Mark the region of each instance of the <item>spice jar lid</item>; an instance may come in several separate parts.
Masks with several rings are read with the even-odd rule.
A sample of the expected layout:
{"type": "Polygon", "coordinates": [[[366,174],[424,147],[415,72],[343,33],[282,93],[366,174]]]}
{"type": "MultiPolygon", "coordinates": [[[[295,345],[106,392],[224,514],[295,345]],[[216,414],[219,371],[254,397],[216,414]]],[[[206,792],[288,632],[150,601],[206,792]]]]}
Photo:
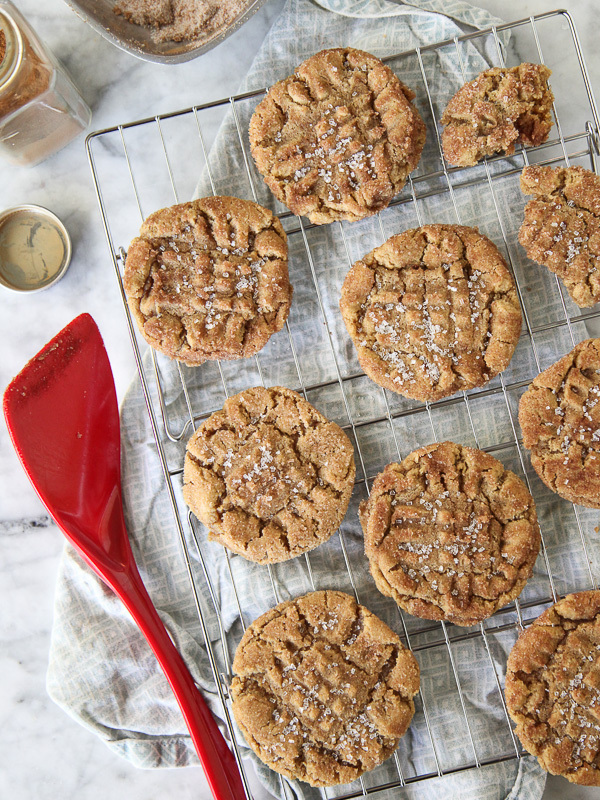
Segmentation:
{"type": "Polygon", "coordinates": [[[21,31],[9,14],[8,10],[0,8],[0,88],[4,91],[16,75],[22,60],[24,47],[21,31]]]}
{"type": "Polygon", "coordinates": [[[71,240],[63,223],[50,211],[42,207],[34,205],[22,205],[0,212],[0,284],[12,290],[22,292],[33,292],[47,288],[58,281],[65,273],[69,265],[71,257],[71,240]]]}

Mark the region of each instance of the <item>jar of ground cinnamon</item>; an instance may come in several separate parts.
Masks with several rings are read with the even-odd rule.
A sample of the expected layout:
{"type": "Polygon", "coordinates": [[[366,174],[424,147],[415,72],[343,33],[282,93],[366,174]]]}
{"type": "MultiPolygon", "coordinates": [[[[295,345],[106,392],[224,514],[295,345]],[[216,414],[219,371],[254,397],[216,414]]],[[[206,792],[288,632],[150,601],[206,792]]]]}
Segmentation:
{"type": "Polygon", "coordinates": [[[68,76],[50,52],[41,42],[15,6],[7,0],[0,0],[0,154],[16,164],[35,165],[64,146],[87,127],[91,119],[91,112],[68,76]]]}

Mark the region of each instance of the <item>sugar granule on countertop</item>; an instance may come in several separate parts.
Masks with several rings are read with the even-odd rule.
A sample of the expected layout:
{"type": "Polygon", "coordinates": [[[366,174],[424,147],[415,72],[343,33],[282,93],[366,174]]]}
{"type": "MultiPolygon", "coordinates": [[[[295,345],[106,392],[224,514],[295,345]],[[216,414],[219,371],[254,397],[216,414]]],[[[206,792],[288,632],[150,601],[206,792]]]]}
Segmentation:
{"type": "Polygon", "coordinates": [[[153,29],[152,37],[155,42],[174,41],[200,41],[208,39],[231,24],[248,4],[250,0],[225,0],[219,3],[208,0],[121,0],[113,6],[113,12],[124,17],[133,24],[153,29]]]}

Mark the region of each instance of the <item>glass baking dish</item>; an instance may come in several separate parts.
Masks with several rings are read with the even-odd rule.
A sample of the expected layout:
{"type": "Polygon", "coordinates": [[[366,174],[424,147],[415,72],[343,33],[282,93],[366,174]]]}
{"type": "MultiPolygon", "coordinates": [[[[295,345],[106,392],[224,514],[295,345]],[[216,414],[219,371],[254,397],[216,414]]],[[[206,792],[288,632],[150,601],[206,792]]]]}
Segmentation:
{"type": "Polygon", "coordinates": [[[65,0],[66,4],[80,17],[112,44],[141,59],[154,62],[177,64],[194,59],[222,42],[239,28],[265,4],[266,0],[248,0],[237,17],[228,26],[201,42],[188,40],[179,42],[172,41],[156,42],[152,39],[153,30],[129,22],[121,15],[116,15],[112,10],[117,0],[65,0]]]}

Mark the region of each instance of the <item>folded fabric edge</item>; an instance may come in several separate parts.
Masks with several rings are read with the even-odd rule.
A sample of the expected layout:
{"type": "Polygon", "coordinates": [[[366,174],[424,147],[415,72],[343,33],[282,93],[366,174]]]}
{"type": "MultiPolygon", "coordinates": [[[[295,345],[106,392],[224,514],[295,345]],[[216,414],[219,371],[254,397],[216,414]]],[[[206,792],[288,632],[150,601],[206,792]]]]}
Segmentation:
{"type": "Polygon", "coordinates": [[[140,738],[133,737],[111,740],[103,740],[109,749],[139,769],[173,769],[183,767],[200,767],[200,763],[192,746],[190,737],[182,736],[165,737],[161,736],[140,738]]]}
{"type": "Polygon", "coordinates": [[[510,792],[506,797],[506,800],[536,800],[543,795],[547,779],[547,773],[539,764],[537,760],[534,756],[528,755],[520,758],[519,765],[515,782],[510,792]],[[528,781],[527,796],[523,792],[525,781],[528,781]]]}
{"type": "Polygon", "coordinates": [[[135,767],[145,769],[190,767],[199,765],[199,761],[191,742],[191,737],[184,735],[167,735],[155,736],[139,734],[125,735],[124,731],[111,729],[95,721],[87,720],[84,714],[72,708],[68,701],[61,697],[60,688],[52,682],[51,676],[47,674],[46,689],[49,697],[57,706],[79,725],[83,727],[118,755],[130,762],[135,767]]]}
{"type": "Polygon", "coordinates": [[[391,17],[419,13],[424,15],[434,13],[443,15],[472,28],[482,29],[505,23],[504,19],[495,16],[485,9],[460,0],[452,2],[440,2],[440,0],[415,0],[415,2],[407,3],[400,0],[328,0],[311,0],[316,4],[327,10],[342,16],[358,18],[391,17]]]}

